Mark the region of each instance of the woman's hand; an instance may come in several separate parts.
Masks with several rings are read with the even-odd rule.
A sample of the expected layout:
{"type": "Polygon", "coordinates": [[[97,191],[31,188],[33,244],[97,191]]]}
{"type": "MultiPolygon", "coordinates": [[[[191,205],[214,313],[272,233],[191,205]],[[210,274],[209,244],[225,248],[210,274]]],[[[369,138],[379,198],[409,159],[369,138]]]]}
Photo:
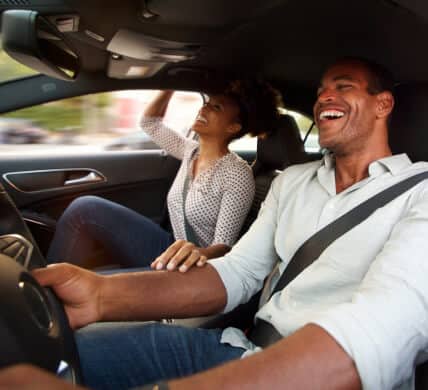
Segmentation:
{"type": "Polygon", "coordinates": [[[70,324],[73,329],[79,328],[97,321],[101,319],[101,309],[100,298],[104,277],[95,273],[76,266],[71,264],[64,263],[60,264],[53,264],[45,268],[36,269],[32,273],[33,277],[43,286],[52,288],[64,305],[70,324]]]}
{"type": "Polygon", "coordinates": [[[185,272],[193,266],[195,265],[201,267],[205,265],[208,257],[204,253],[204,248],[198,247],[192,243],[185,240],[177,240],[158,257],[151,263],[151,268],[157,270],[166,269],[170,271],[177,269],[181,272],[185,272]]]}

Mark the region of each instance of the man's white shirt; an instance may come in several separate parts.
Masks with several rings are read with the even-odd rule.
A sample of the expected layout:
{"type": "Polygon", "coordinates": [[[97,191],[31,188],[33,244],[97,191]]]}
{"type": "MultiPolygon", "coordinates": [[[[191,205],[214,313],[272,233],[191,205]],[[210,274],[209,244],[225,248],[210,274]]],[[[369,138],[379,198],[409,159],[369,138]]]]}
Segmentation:
{"type": "MultiPolygon", "coordinates": [[[[428,346],[428,179],[379,209],[366,220],[333,242],[314,263],[307,268],[282,291],[275,294],[257,313],[257,317],[272,323],[284,337],[309,323],[317,324],[330,334],[354,360],[365,389],[411,388],[414,362],[428,346]]],[[[384,158],[370,164],[367,178],[336,195],[334,160],[329,154],[321,161],[289,167],[275,179],[255,223],[227,255],[210,261],[220,275],[227,292],[226,312],[247,301],[257,292],[279,259],[279,271],[283,271],[299,247],[316,232],[372,196],[411,176],[428,169],[428,163],[413,163],[403,154],[384,158]]],[[[258,349],[236,328],[228,328],[223,331],[222,342],[246,348],[244,356],[258,349]]]]}

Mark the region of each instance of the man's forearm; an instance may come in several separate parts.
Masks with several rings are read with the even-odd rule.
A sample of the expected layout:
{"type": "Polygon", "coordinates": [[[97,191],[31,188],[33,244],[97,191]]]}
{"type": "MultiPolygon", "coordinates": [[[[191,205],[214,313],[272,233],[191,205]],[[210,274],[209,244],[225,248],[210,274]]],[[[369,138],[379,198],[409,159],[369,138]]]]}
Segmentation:
{"type": "Polygon", "coordinates": [[[218,274],[212,266],[208,265],[201,268],[194,267],[186,273],[161,271],[152,271],[137,273],[127,273],[107,276],[101,289],[100,298],[100,306],[101,320],[105,321],[114,320],[153,320],[168,317],[182,318],[216,313],[222,310],[226,304],[226,290],[218,274]]]}
{"type": "Polygon", "coordinates": [[[235,361],[199,374],[180,380],[170,382],[170,390],[216,389],[229,390],[240,389],[244,390],[257,389],[298,389],[352,390],[361,388],[361,383],[353,361],[328,333],[316,325],[307,325],[293,334],[263,351],[245,359],[235,361]]]}

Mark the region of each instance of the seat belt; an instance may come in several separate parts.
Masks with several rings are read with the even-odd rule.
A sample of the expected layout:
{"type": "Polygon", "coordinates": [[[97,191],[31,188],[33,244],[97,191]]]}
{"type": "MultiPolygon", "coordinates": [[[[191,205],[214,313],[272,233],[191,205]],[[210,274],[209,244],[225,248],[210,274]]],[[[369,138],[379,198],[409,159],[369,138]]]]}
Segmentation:
{"type": "Polygon", "coordinates": [[[189,175],[186,175],[183,188],[183,219],[185,232],[186,236],[186,240],[198,246],[199,245],[198,240],[196,233],[192,227],[187,220],[185,207],[186,201],[190,186],[190,180],[189,175]]]}
{"type": "MultiPolygon", "coordinates": [[[[323,251],[338,238],[362,222],[375,212],[378,208],[382,207],[422,181],[428,178],[428,172],[422,172],[406,179],[380,192],[349,211],[313,235],[303,243],[295,253],[273,289],[269,297],[282,290],[306,268],[319,258],[323,251]]],[[[259,319],[249,333],[248,337],[256,346],[266,347],[282,338],[281,334],[269,323],[263,320],[259,319]]]]}

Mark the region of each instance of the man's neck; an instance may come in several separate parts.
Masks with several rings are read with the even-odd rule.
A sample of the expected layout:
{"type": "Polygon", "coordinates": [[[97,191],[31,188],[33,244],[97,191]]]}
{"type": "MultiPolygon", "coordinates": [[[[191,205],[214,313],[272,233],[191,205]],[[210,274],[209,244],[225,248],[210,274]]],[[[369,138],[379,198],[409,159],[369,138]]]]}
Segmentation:
{"type": "Polygon", "coordinates": [[[335,156],[335,172],[336,192],[337,194],[369,176],[368,168],[371,163],[385,157],[391,156],[392,153],[389,147],[385,147],[374,152],[360,153],[355,153],[347,155],[343,155],[335,156]]]}

